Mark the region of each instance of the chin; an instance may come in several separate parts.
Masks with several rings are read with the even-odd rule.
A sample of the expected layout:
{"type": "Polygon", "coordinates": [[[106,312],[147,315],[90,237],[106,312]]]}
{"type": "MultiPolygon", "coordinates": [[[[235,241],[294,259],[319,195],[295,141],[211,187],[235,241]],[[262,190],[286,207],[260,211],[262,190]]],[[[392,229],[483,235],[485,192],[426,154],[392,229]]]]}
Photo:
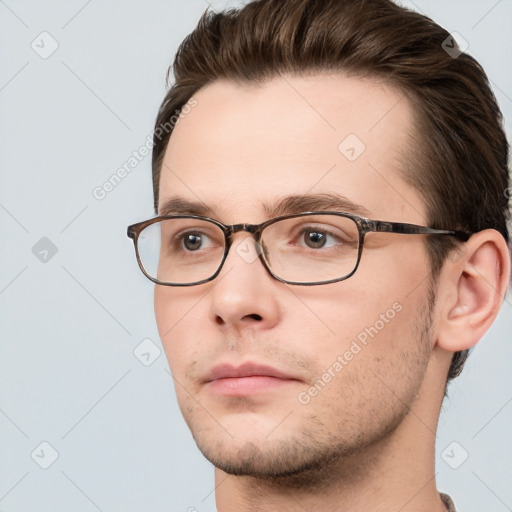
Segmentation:
{"type": "Polygon", "coordinates": [[[247,476],[262,479],[276,479],[293,477],[319,468],[325,465],[329,459],[333,458],[332,453],[327,454],[311,453],[311,446],[302,445],[302,449],[299,449],[299,444],[295,442],[280,443],[276,445],[268,442],[263,446],[259,443],[247,442],[239,448],[234,448],[227,450],[223,447],[218,446],[213,449],[198,444],[199,448],[205,457],[217,468],[228,474],[236,476],[247,476]]]}

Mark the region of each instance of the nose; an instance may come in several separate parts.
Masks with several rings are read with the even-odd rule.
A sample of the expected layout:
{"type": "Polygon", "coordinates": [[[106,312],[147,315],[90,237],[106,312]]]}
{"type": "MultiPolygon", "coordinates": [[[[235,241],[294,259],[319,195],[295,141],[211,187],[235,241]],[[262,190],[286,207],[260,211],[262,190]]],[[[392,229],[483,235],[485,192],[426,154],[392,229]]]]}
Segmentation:
{"type": "Polygon", "coordinates": [[[257,328],[262,330],[271,328],[278,323],[281,313],[277,289],[284,285],[273,279],[266,270],[258,256],[260,249],[253,237],[245,233],[239,233],[234,238],[227,257],[219,276],[213,281],[211,293],[209,294],[211,319],[219,325],[228,328],[241,329],[245,327],[257,328]]]}

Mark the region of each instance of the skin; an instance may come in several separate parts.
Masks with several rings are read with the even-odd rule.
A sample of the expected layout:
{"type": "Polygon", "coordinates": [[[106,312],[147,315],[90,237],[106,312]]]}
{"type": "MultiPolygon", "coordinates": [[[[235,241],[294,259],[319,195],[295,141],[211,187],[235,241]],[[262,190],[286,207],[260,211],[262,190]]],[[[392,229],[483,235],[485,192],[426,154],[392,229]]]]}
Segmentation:
{"type": "MultiPolygon", "coordinates": [[[[172,373],[181,410],[202,453],[216,465],[217,505],[219,512],[244,511],[444,511],[434,479],[434,441],[446,378],[453,352],[474,345],[492,323],[505,292],[510,266],[505,242],[496,231],[488,230],[473,236],[458,256],[448,260],[440,273],[435,304],[431,296],[433,286],[423,236],[369,233],[357,273],[345,281],[321,286],[291,286],[272,279],[258,259],[248,262],[235,251],[238,244],[247,244],[248,234],[239,232],[220,275],[212,282],[186,288],[156,286],[154,299],[157,324],[172,373]],[[214,366],[222,362],[236,366],[249,361],[274,367],[294,378],[279,386],[253,395],[231,397],[214,393],[204,379],[214,366]],[[398,303],[401,309],[306,405],[299,400],[348,349],[359,334],[373,324],[398,303]]],[[[219,80],[196,93],[197,105],[175,128],[166,153],[161,175],[159,205],[174,196],[211,206],[210,216],[227,224],[263,222],[269,218],[267,207],[290,195],[338,193],[366,209],[369,218],[426,225],[425,207],[419,192],[403,181],[399,169],[414,129],[410,104],[401,92],[377,80],[326,74],[306,77],[286,76],[248,87],[219,80]],[[356,134],[367,148],[355,161],[349,161],[337,148],[348,134],[356,134]]]]}

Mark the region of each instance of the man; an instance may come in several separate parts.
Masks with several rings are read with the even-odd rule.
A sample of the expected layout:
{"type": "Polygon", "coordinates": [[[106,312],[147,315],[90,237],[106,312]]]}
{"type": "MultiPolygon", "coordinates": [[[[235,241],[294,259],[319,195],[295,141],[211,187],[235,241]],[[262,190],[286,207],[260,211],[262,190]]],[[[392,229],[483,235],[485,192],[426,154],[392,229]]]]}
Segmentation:
{"type": "Polygon", "coordinates": [[[496,317],[509,282],[507,144],[497,106],[483,71],[471,57],[445,50],[457,47],[447,32],[428,19],[385,0],[262,0],[223,14],[205,14],[194,32],[183,43],[174,62],[175,84],[167,94],[156,121],[153,166],[156,218],[130,227],[142,271],[155,282],[155,311],[160,335],[171,367],[180,408],[200,450],[215,466],[218,512],[263,511],[380,511],[425,512],[455,510],[452,500],[436,489],[434,465],[435,432],[447,381],[460,373],[468,350],[478,342],[496,317]]]}

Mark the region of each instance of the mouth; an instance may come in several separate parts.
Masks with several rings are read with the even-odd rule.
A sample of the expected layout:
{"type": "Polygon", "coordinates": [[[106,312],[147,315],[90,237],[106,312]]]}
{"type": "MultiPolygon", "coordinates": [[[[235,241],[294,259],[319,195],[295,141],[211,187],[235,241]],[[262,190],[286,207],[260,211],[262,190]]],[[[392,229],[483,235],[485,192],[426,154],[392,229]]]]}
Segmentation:
{"type": "Polygon", "coordinates": [[[298,378],[272,367],[253,363],[246,363],[239,366],[224,364],[216,366],[209,372],[205,379],[205,384],[212,393],[219,395],[235,397],[247,396],[270,392],[291,384],[301,382],[298,378]]]}

